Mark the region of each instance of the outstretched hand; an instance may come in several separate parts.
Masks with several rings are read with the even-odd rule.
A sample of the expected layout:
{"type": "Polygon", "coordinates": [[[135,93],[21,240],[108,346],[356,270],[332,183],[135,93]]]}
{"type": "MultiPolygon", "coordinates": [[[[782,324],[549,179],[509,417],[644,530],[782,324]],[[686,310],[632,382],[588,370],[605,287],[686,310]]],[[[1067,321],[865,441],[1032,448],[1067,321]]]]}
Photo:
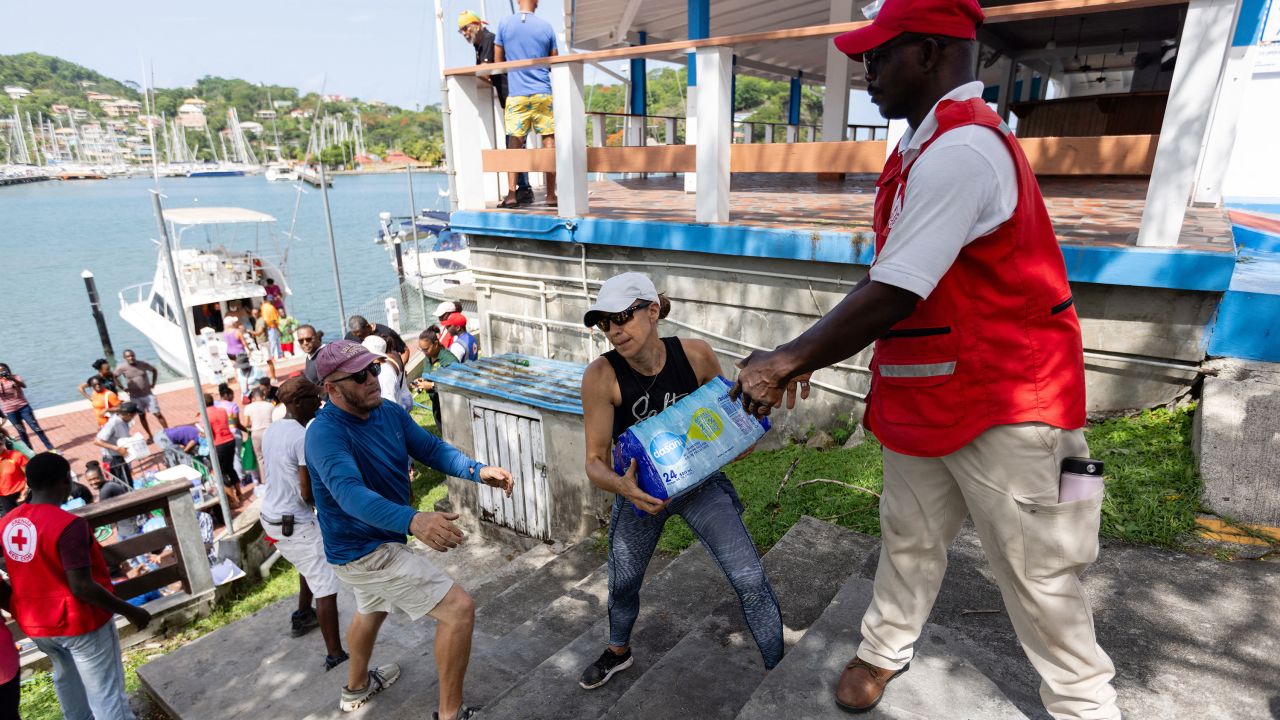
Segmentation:
{"type": "Polygon", "coordinates": [[[741,400],[745,411],[757,417],[767,417],[773,408],[781,406],[785,400],[787,409],[793,409],[798,394],[801,399],[808,399],[810,392],[810,380],[812,373],[806,373],[788,379],[784,366],[785,357],[781,351],[755,351],[735,364],[740,370],[738,377],[730,391],[730,399],[741,400]]]}
{"type": "Polygon", "coordinates": [[[485,484],[492,487],[503,490],[507,498],[512,497],[513,487],[513,477],[510,472],[503,468],[495,466],[486,466],[480,470],[480,481],[485,484]]]}
{"type": "Polygon", "coordinates": [[[461,544],[465,538],[464,534],[452,521],[457,520],[459,515],[455,513],[435,512],[419,512],[413,517],[409,529],[411,534],[420,541],[437,551],[444,552],[461,544]]]}

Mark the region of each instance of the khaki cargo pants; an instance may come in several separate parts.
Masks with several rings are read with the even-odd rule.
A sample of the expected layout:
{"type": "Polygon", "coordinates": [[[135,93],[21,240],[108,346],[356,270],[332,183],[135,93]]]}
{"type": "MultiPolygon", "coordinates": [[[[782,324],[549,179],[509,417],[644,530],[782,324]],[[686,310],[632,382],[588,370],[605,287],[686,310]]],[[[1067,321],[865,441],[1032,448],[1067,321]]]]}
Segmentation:
{"type": "Polygon", "coordinates": [[[1110,720],[1121,718],[1111,683],[1115,666],[1096,642],[1091,611],[1077,574],[1097,557],[1101,497],[1059,504],[1057,498],[1061,460],[1069,456],[1087,457],[1089,452],[1082,430],[1066,431],[1035,422],[993,427],[956,452],[939,458],[919,458],[884,450],[884,488],[880,505],[883,542],[875,579],[873,599],[862,621],[863,641],[856,655],[876,666],[897,670],[913,658],[913,645],[930,613],[947,566],[947,550],[967,514],[972,516],[986,556],[1023,649],[1042,679],[1040,695],[1049,713],[1057,719],[1110,720]]]}

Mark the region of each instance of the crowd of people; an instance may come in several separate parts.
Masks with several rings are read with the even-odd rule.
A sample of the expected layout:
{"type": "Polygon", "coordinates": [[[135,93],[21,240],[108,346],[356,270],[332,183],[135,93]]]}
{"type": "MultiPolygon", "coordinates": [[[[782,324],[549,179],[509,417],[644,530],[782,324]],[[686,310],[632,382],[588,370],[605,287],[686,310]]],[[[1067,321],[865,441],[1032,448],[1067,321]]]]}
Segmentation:
{"type": "MultiPolygon", "coordinates": [[[[742,359],[729,397],[758,418],[808,397],[812,373],[875,346],[864,423],[883,445],[884,487],[880,503],[881,551],[858,650],[834,681],[833,702],[851,714],[873,710],[893,680],[908,671],[946,570],[948,546],[969,516],[976,528],[1019,641],[1041,679],[1040,698],[1053,718],[1118,720],[1112,661],[1100,646],[1078,573],[1097,557],[1101,495],[1060,502],[1059,482],[1065,460],[1086,457],[1082,339],[1061,252],[1028,160],[975,81],[975,39],[984,15],[976,0],[885,0],[872,22],[835,37],[835,48],[861,63],[872,101],[886,118],[907,120],[908,129],[880,175],[874,213],[876,257],[867,276],[835,307],[798,337],[742,359]]],[[[348,666],[338,708],[349,713],[398,680],[399,665],[371,663],[379,631],[390,610],[436,621],[434,656],[439,680],[435,719],[472,718],[478,711],[463,701],[475,615],[474,601],[428,556],[408,549],[407,535],[443,553],[466,540],[452,513],[418,511],[410,502],[411,461],[512,494],[512,473],[472,459],[414,422],[402,400],[409,349],[396,332],[352,316],[346,338],[327,344],[312,325],[295,329],[307,368],[278,387],[279,419],[262,387],[242,409],[229,397],[215,404],[220,422],[246,432],[265,473],[262,525],[303,577],[291,633],[321,627],[327,649],[323,669],[348,666]],[[335,596],[340,583],[352,589],[357,604],[342,647],[335,596]]],[[[579,686],[594,691],[637,662],[631,646],[647,566],[668,519],[677,514],[692,528],[731,584],[766,671],[778,666],[785,649],[782,610],[742,518],[743,504],[723,471],[675,498],[655,498],[638,486],[635,461],[618,473],[611,446],[630,427],[660,413],[722,372],[717,352],[703,340],[659,336],[658,327],[673,307],[649,277],[631,271],[606,280],[582,319],[613,347],[586,367],[581,386],[587,478],[615,498],[608,528],[608,636],[599,657],[581,670],[579,686]]],[[[126,719],[113,611],[145,626],[148,614],[116,599],[88,527],[59,507],[72,491],[69,465],[59,456],[44,452],[24,462],[32,495],[0,521],[12,588],[0,585],[0,599],[59,668],[54,681],[67,716],[126,719]]],[[[463,13],[458,25],[482,61],[522,60],[555,54],[554,34],[533,13],[537,0],[524,0],[492,35],[473,13],[463,13]]],[[[509,147],[532,131],[553,134],[546,69],[508,72],[505,102],[509,147]]],[[[478,347],[456,305],[445,303],[417,340],[429,370],[476,360],[478,347]]],[[[17,380],[4,368],[0,383],[5,412],[15,426],[28,421],[17,380]]],[[[144,412],[135,399],[112,406],[106,397],[103,449],[112,449],[112,423],[144,412]]],[[[116,374],[100,367],[84,388],[107,394],[116,374]]],[[[513,175],[504,207],[521,203],[519,181],[513,175]]],[[[0,474],[24,463],[4,456],[0,474]]],[[[219,456],[235,439],[215,441],[219,456]]],[[[6,684],[0,702],[17,694],[6,684]]]]}

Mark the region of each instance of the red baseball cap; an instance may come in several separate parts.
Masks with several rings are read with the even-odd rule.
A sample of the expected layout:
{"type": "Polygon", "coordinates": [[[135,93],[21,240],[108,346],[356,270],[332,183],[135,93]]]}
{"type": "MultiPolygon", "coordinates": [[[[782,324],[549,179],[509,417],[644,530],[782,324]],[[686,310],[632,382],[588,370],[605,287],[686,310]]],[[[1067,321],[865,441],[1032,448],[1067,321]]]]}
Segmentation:
{"type": "Polygon", "coordinates": [[[985,16],[976,0],[885,0],[871,24],[835,37],[834,42],[838,50],[860,61],[864,53],[888,42],[903,33],[944,36],[971,40],[976,38],[976,29],[981,26],[985,16]]]}

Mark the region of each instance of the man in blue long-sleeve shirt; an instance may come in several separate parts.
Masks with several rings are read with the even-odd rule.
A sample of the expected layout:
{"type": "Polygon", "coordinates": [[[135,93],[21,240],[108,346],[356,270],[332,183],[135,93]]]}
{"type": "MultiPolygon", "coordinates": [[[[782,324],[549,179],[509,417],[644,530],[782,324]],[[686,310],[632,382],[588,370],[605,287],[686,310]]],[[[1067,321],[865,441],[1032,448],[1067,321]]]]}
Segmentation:
{"type": "Polygon", "coordinates": [[[444,720],[467,720],[475,711],[462,706],[462,688],[469,657],[475,607],[469,595],[426,557],[412,552],[405,543],[408,534],[442,553],[464,541],[463,533],[451,522],[459,517],[453,513],[419,512],[410,506],[410,485],[407,472],[410,456],[444,473],[501,488],[510,497],[513,477],[506,469],[481,464],[421,428],[399,405],[382,399],[376,377],[380,368],[376,357],[361,345],[344,339],[321,348],[314,363],[330,400],[307,429],[304,449],[326,555],[339,578],[353,589],[358,606],[346,638],[350,654],[348,681],[342,692],[340,710],[353,711],[400,676],[395,663],[368,670],[376,635],[390,608],[397,608],[416,620],[428,614],[438,622],[434,647],[439,677],[439,708],[434,717],[444,720]]]}

